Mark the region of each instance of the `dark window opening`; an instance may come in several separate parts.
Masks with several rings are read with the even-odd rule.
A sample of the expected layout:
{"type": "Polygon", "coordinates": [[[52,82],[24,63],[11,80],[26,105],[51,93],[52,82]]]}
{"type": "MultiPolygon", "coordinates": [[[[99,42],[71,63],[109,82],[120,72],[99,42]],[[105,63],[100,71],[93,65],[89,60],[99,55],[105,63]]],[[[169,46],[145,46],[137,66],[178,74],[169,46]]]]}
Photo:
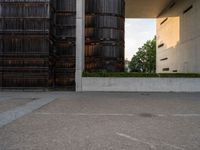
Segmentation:
{"type": "Polygon", "coordinates": [[[176,3],[174,1],[169,7],[169,9],[173,8],[174,7],[176,3]]]}
{"type": "Polygon", "coordinates": [[[165,18],[160,24],[161,25],[165,23],[168,19],[169,18],[165,18]]]}
{"type": "Polygon", "coordinates": [[[178,72],[178,70],[173,70],[173,72],[178,72]]]}
{"type": "Polygon", "coordinates": [[[169,71],[171,69],[167,68],[163,68],[163,71],[169,71]]]}
{"type": "Polygon", "coordinates": [[[160,48],[164,46],[164,43],[163,43],[159,45],[158,44],[158,48],[160,48]]]}
{"type": "Polygon", "coordinates": [[[190,6],[186,9],[183,11],[183,14],[187,13],[189,11],[193,8],[193,5],[190,6]]]}
{"type": "Polygon", "coordinates": [[[162,58],[164,59],[160,59],[160,61],[164,61],[169,59],[167,58],[162,58]]]}

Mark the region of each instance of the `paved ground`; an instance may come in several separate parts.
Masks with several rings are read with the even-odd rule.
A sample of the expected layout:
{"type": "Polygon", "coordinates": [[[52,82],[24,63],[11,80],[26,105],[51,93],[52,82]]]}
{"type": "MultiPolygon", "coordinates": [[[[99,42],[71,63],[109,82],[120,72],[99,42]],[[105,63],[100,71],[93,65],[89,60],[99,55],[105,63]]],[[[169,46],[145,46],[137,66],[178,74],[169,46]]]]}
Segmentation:
{"type": "MultiPolygon", "coordinates": [[[[46,99],[54,97],[54,100],[47,104],[43,105],[38,105],[39,108],[30,113],[30,112],[12,122],[5,125],[0,128],[0,150],[200,150],[200,93],[80,93],[66,92],[22,93],[10,93],[4,92],[0,94],[0,101],[7,101],[11,99],[30,98],[46,99]]],[[[18,107],[28,106],[21,103],[15,107],[8,108],[17,110],[18,107]]]]}

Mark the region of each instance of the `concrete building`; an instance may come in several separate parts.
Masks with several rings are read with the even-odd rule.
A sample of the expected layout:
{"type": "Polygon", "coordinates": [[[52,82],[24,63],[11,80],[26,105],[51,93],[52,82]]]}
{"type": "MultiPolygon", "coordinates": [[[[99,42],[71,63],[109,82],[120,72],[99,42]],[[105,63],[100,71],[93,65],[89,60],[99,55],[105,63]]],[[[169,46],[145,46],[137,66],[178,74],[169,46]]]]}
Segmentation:
{"type": "Polygon", "coordinates": [[[195,73],[200,72],[200,59],[199,61],[200,55],[200,0],[179,0],[177,1],[172,1],[168,7],[166,7],[158,17],[157,22],[157,72],[176,73],[176,72],[181,73],[195,73]]]}
{"type": "Polygon", "coordinates": [[[5,88],[51,88],[74,89],[75,83],[79,81],[83,70],[90,72],[103,71],[112,71],[119,72],[124,71],[124,33],[125,11],[125,0],[84,0],[86,1],[74,0],[1,0],[0,3],[0,87],[5,88]],[[75,81],[75,73],[76,71],[77,77],[75,81]]]}
{"type": "MultiPolygon", "coordinates": [[[[200,72],[200,60],[199,62],[200,54],[200,5],[200,0],[138,0],[125,0],[125,18],[157,18],[157,73],[167,73],[171,72],[184,73],[195,73],[200,72]]],[[[82,87],[81,73],[84,69],[83,65],[79,65],[79,68],[77,68],[76,77],[76,87],[77,91],[81,91],[82,87]]],[[[84,0],[78,0],[80,3],[78,12],[78,16],[77,24],[80,20],[84,25],[84,0]]],[[[77,53],[79,53],[79,56],[83,56],[84,46],[81,39],[76,42],[81,47],[77,48],[77,53]]],[[[81,26],[77,26],[77,30],[82,31],[80,35],[84,38],[84,30],[81,26]]],[[[84,62],[84,57],[81,57],[81,60],[77,59],[77,62],[81,64],[84,62]]]]}
{"type": "MultiPolygon", "coordinates": [[[[49,66],[45,66],[47,75],[45,85],[52,87],[62,87],[75,86],[77,91],[82,91],[82,71],[97,71],[102,70],[119,71],[123,71],[124,63],[124,18],[157,18],[157,72],[200,72],[200,64],[198,60],[200,57],[200,7],[200,0],[23,0],[0,0],[0,27],[2,30],[0,34],[0,87],[4,87],[4,83],[6,78],[5,74],[6,70],[3,65],[6,63],[10,64],[17,63],[16,66],[20,65],[22,71],[18,72],[20,80],[16,79],[15,76],[9,79],[9,87],[15,83],[23,87],[26,82],[30,88],[34,81],[38,80],[36,84],[34,82],[34,87],[37,87],[37,83],[42,83],[39,78],[29,80],[31,76],[23,77],[27,73],[32,72],[32,68],[39,68],[37,63],[43,63],[43,60],[38,61],[26,66],[24,58],[16,58],[21,61],[12,60],[6,55],[5,43],[3,39],[7,33],[4,33],[6,27],[11,31],[20,27],[20,32],[23,32],[23,39],[26,31],[22,22],[22,26],[14,26],[11,21],[12,26],[8,26],[4,21],[6,19],[25,20],[28,18],[24,16],[25,11],[20,11],[22,16],[18,17],[19,13],[10,13],[12,16],[5,16],[4,12],[9,12],[11,7],[10,4],[17,10],[16,8],[23,6],[23,10],[29,9],[27,12],[33,11],[33,13],[40,11],[39,8],[44,8],[50,23],[49,28],[45,30],[50,34],[48,56],[49,66]],[[36,8],[34,3],[44,3],[40,7],[36,8]],[[24,67],[28,67],[29,72],[26,72],[24,67]],[[12,4],[16,3],[16,7],[12,4]]],[[[32,22],[34,29],[39,22],[32,22]]],[[[13,68],[9,68],[11,72],[15,72],[13,68]]],[[[43,30],[43,24],[38,28],[43,30]]],[[[20,46],[23,50],[25,51],[24,46],[20,46]]],[[[30,19],[34,19],[30,13],[30,19]]],[[[14,44],[18,39],[12,41],[14,44]]],[[[15,36],[14,31],[11,35],[15,36]]],[[[26,35],[30,38],[30,34],[26,35]]],[[[20,33],[16,30],[17,34],[20,33]]],[[[43,17],[37,17],[37,19],[43,17]]],[[[41,47],[40,42],[39,47],[41,47]]]]}
{"type": "Polygon", "coordinates": [[[151,0],[153,1],[143,0],[138,1],[136,0],[126,0],[126,17],[131,18],[157,18],[157,73],[200,73],[200,60],[199,62],[200,54],[200,9],[200,0],[151,0]]]}

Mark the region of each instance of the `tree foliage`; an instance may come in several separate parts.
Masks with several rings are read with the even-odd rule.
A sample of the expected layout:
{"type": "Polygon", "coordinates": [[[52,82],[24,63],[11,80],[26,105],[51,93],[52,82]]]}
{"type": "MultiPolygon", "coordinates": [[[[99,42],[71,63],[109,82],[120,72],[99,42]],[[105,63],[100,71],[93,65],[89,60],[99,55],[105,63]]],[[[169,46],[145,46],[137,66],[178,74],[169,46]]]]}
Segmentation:
{"type": "Polygon", "coordinates": [[[137,53],[133,57],[129,65],[131,72],[141,72],[154,73],[156,70],[156,38],[152,39],[154,40],[150,40],[145,43],[141,48],[139,48],[137,53]]]}

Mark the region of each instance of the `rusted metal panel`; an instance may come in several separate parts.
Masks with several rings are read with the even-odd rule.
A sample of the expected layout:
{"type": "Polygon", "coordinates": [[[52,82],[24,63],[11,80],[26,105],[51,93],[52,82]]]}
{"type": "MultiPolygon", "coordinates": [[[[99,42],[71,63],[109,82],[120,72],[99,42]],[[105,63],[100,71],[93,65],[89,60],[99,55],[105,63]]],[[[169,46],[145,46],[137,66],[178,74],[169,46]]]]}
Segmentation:
{"type": "MultiPolygon", "coordinates": [[[[23,88],[34,87],[71,88],[72,90],[75,86],[75,55],[76,47],[75,43],[76,19],[76,0],[1,0],[0,3],[0,87],[19,87],[23,88]]],[[[85,57],[86,59],[86,71],[100,71],[104,70],[111,71],[123,71],[124,65],[124,6],[125,8],[124,0],[86,0],[86,37],[85,57]]]]}
{"type": "Polygon", "coordinates": [[[86,0],[86,4],[85,33],[86,42],[85,51],[85,59],[86,57],[85,66],[85,70],[90,72],[97,71],[124,71],[124,36],[125,8],[125,4],[124,0],[86,0]]]}
{"type": "Polygon", "coordinates": [[[49,80],[49,36],[50,32],[49,31],[50,27],[49,20],[50,15],[49,11],[50,7],[49,1],[45,0],[1,0],[0,4],[0,60],[1,88],[47,88],[49,80]]]}
{"type": "Polygon", "coordinates": [[[51,26],[53,46],[51,54],[52,62],[52,74],[51,78],[53,88],[75,89],[75,51],[76,51],[75,47],[75,43],[76,17],[76,0],[60,0],[58,1],[54,0],[53,2],[52,0],[52,11],[51,26]]]}

